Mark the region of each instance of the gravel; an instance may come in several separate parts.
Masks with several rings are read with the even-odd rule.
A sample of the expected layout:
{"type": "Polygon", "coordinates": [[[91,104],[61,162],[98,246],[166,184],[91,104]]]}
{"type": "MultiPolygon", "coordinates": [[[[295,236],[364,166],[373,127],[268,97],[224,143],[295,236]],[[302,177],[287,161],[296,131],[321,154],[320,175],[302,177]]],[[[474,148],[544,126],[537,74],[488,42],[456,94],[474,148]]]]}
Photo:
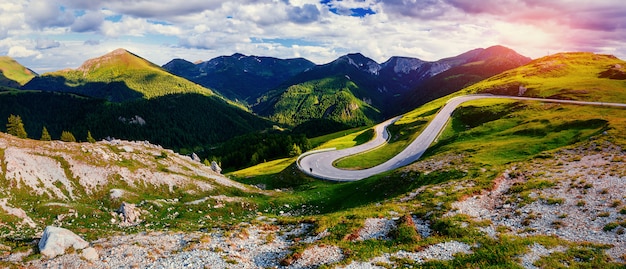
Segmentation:
{"type": "Polygon", "coordinates": [[[380,240],[387,240],[391,239],[388,236],[389,232],[397,226],[395,222],[392,220],[381,218],[370,218],[365,220],[364,227],[358,231],[358,237],[354,240],[361,241],[373,239],[380,240]]]}
{"type": "Polygon", "coordinates": [[[450,241],[432,245],[427,247],[420,251],[415,252],[401,251],[394,253],[386,253],[380,256],[374,258],[369,261],[370,264],[393,264],[392,258],[409,259],[418,263],[422,263],[431,260],[452,260],[457,253],[465,253],[469,254],[472,253],[471,246],[461,242],[454,241],[450,241]]]}
{"type": "Polygon", "coordinates": [[[626,205],[623,191],[626,187],[626,164],[624,160],[625,152],[616,146],[604,145],[602,151],[582,147],[563,151],[557,154],[554,159],[542,160],[527,164],[515,171],[517,177],[511,177],[506,173],[496,180],[495,189],[453,204],[454,210],[445,215],[465,214],[480,220],[488,220],[492,223],[482,231],[495,238],[500,235],[496,232],[498,226],[507,227],[511,234],[523,236],[534,235],[551,235],[574,242],[589,242],[613,246],[604,252],[617,262],[625,262],[621,259],[626,253],[626,238],[618,232],[621,228],[604,231],[605,224],[624,221],[624,216],[618,211],[626,205]],[[515,193],[507,192],[512,185],[518,182],[523,183],[531,179],[553,182],[555,186],[532,190],[529,196],[537,200],[524,205],[515,193]]]}
{"type": "Polygon", "coordinates": [[[536,266],[533,264],[542,257],[548,256],[552,253],[557,252],[563,252],[567,250],[565,247],[559,246],[555,248],[549,249],[540,244],[536,243],[531,246],[529,246],[529,250],[526,254],[521,257],[521,264],[524,268],[529,269],[540,269],[536,266]]]}

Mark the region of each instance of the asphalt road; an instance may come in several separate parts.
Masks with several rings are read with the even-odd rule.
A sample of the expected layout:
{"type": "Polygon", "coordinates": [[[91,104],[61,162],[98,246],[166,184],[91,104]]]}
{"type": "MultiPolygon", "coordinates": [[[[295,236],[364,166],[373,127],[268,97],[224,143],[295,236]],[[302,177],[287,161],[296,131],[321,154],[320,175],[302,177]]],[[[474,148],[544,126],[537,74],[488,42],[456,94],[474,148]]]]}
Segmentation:
{"type": "Polygon", "coordinates": [[[345,170],[334,167],[333,164],[338,159],[373,149],[386,143],[389,135],[385,128],[400,118],[400,117],[393,118],[375,126],[375,138],[368,142],[351,148],[339,150],[327,149],[304,153],[298,159],[298,168],[308,175],[318,178],[335,181],[354,181],[369,177],[380,173],[396,169],[417,161],[438,136],[441,131],[445,126],[453,112],[460,104],[472,100],[490,98],[497,98],[536,101],[558,103],[587,105],[621,107],[626,108],[626,104],[618,103],[594,102],[537,98],[521,97],[486,95],[467,95],[450,99],[418,137],[401,152],[382,164],[371,168],[360,170],[345,170]]]}

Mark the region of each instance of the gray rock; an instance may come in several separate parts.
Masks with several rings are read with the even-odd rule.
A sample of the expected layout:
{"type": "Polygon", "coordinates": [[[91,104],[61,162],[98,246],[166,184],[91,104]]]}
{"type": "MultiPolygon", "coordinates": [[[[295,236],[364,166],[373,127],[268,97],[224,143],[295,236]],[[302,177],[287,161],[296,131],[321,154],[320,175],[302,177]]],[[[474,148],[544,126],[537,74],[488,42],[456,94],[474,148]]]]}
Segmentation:
{"type": "Polygon", "coordinates": [[[214,172],[221,173],[222,170],[216,161],[212,161],[211,164],[211,168],[214,172]]]}
{"type": "Polygon", "coordinates": [[[192,153],[190,157],[191,157],[192,160],[197,162],[201,162],[201,160],[198,155],[194,152],[195,153],[192,153]]]}
{"type": "Polygon", "coordinates": [[[89,246],[89,243],[77,235],[70,231],[66,229],[52,226],[47,226],[43,233],[41,240],[39,242],[38,246],[41,254],[47,257],[52,258],[65,253],[66,249],[72,247],[77,250],[79,249],[83,249],[89,246]]]}
{"type": "Polygon", "coordinates": [[[139,211],[134,204],[127,203],[123,201],[120,207],[116,212],[120,213],[122,216],[122,221],[119,226],[130,226],[138,224],[141,220],[140,217],[140,213],[139,211]]]}
{"type": "Polygon", "coordinates": [[[96,250],[94,248],[90,247],[86,248],[82,251],[82,257],[87,260],[90,261],[95,261],[100,259],[100,257],[96,250]]]}

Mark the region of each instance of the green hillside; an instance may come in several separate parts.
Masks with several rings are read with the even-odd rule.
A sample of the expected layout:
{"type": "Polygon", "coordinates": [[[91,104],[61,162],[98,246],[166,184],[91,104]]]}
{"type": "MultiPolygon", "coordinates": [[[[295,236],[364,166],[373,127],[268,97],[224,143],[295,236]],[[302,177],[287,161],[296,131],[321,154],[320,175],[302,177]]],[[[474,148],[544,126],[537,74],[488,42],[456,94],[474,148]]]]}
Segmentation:
{"type": "Polygon", "coordinates": [[[76,70],[65,70],[48,73],[34,79],[24,87],[28,89],[37,89],[51,91],[71,92],[97,98],[101,98],[116,102],[120,102],[142,98],[153,98],[170,94],[185,93],[196,93],[204,95],[213,95],[212,91],[187,80],[171,74],[160,67],[138,56],[123,49],[118,49],[110,53],[87,61],[76,70]]]}
{"type": "Polygon", "coordinates": [[[13,59],[7,56],[0,56],[0,85],[10,86],[10,81],[18,82],[19,85],[23,85],[36,76],[32,71],[27,68],[23,66],[13,59]]]}
{"type": "Polygon", "coordinates": [[[369,125],[381,118],[380,111],[356,97],[361,89],[355,83],[344,77],[333,77],[324,79],[310,81],[289,86],[287,89],[275,91],[263,97],[266,104],[271,104],[271,107],[266,107],[261,114],[269,115],[269,118],[280,123],[295,126],[314,119],[327,119],[353,126],[369,125]]]}
{"type": "MultiPolygon", "coordinates": [[[[420,160],[406,167],[354,182],[334,183],[313,179],[295,172],[295,165],[287,166],[284,160],[257,166],[230,174],[240,181],[275,188],[288,188],[295,190],[277,199],[275,204],[298,203],[293,208],[316,206],[316,212],[299,218],[315,223],[315,231],[330,231],[329,241],[349,249],[366,261],[390,248],[401,246],[411,252],[437,240],[455,240],[476,243],[472,253],[458,255],[449,262],[431,261],[425,264],[418,264],[409,259],[399,259],[393,266],[400,268],[521,268],[519,259],[534,245],[552,246],[569,244],[570,250],[549,255],[532,264],[542,268],[562,268],[568,266],[580,268],[623,268],[623,259],[608,258],[605,250],[613,247],[578,239],[567,239],[566,233],[579,234],[581,227],[597,230],[598,237],[605,236],[610,245],[623,233],[623,228],[615,228],[623,223],[624,209],[622,195],[618,190],[624,176],[626,136],[626,109],[618,108],[496,99],[483,99],[465,103],[456,110],[442,134],[420,160]],[[426,238],[402,237],[403,232],[394,233],[393,244],[386,241],[348,242],[352,232],[364,228],[367,218],[397,218],[406,215],[426,219],[432,224],[435,236],[426,238]],[[576,227],[570,223],[582,218],[585,222],[576,227]]],[[[552,73],[536,68],[554,63],[553,56],[537,60],[527,65],[479,83],[460,92],[430,102],[406,114],[390,128],[391,143],[362,155],[342,160],[346,167],[368,167],[380,163],[404,148],[423,128],[450,98],[470,93],[487,92],[517,95],[522,81],[528,88],[525,95],[625,102],[626,90],[621,69],[623,62],[610,56],[573,53],[556,56],[562,59],[560,72],[552,73]],[[569,96],[560,95],[556,85],[566,90],[569,96]]],[[[345,137],[331,139],[319,148],[354,140],[342,133],[345,137]]]]}
{"type": "MultiPolygon", "coordinates": [[[[432,150],[443,148],[447,151],[457,148],[473,153],[472,155],[484,162],[507,162],[524,159],[547,150],[565,146],[606,130],[610,132],[624,129],[622,116],[606,117],[613,111],[623,111],[619,109],[603,109],[590,107],[558,105],[541,106],[536,102],[525,102],[501,100],[473,102],[464,105],[455,111],[450,125],[432,150]]],[[[399,121],[390,127],[392,138],[388,145],[366,153],[343,159],[337,165],[346,168],[376,166],[401,151],[418,135],[420,130],[430,121],[438,109],[444,105],[447,100],[455,96],[477,93],[485,93],[548,98],[614,102],[626,102],[626,81],[623,77],[625,62],[613,56],[579,52],[558,54],[534,60],[528,64],[481,81],[454,94],[438,99],[408,113],[399,121]]]]}
{"type": "Polygon", "coordinates": [[[613,56],[581,52],[574,53],[561,53],[537,59],[524,66],[500,74],[466,88],[464,93],[488,93],[549,98],[615,102],[626,102],[626,62],[613,56]]]}

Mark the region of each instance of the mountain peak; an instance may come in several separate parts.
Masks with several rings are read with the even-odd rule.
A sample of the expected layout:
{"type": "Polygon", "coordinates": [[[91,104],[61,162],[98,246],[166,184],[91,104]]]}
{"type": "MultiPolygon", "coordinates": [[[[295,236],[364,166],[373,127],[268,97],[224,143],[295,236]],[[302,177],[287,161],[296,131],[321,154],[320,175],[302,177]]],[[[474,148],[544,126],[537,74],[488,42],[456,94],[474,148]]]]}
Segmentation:
{"type": "Polygon", "coordinates": [[[351,53],[340,57],[334,62],[346,62],[351,65],[361,70],[377,75],[380,71],[381,67],[377,62],[367,57],[360,53],[351,53]]]}
{"type": "Polygon", "coordinates": [[[121,48],[119,48],[107,54],[114,55],[120,55],[128,53],[131,53],[125,49],[121,48]]]}
{"type": "Polygon", "coordinates": [[[78,71],[87,72],[103,67],[111,65],[115,65],[134,66],[136,65],[143,66],[149,65],[149,62],[123,48],[119,48],[102,56],[87,60],[77,69],[78,71]]]}
{"type": "Polygon", "coordinates": [[[422,60],[415,58],[394,56],[385,62],[381,64],[382,68],[393,68],[394,73],[399,74],[408,74],[412,71],[414,71],[420,68],[426,62],[422,60]]]}

